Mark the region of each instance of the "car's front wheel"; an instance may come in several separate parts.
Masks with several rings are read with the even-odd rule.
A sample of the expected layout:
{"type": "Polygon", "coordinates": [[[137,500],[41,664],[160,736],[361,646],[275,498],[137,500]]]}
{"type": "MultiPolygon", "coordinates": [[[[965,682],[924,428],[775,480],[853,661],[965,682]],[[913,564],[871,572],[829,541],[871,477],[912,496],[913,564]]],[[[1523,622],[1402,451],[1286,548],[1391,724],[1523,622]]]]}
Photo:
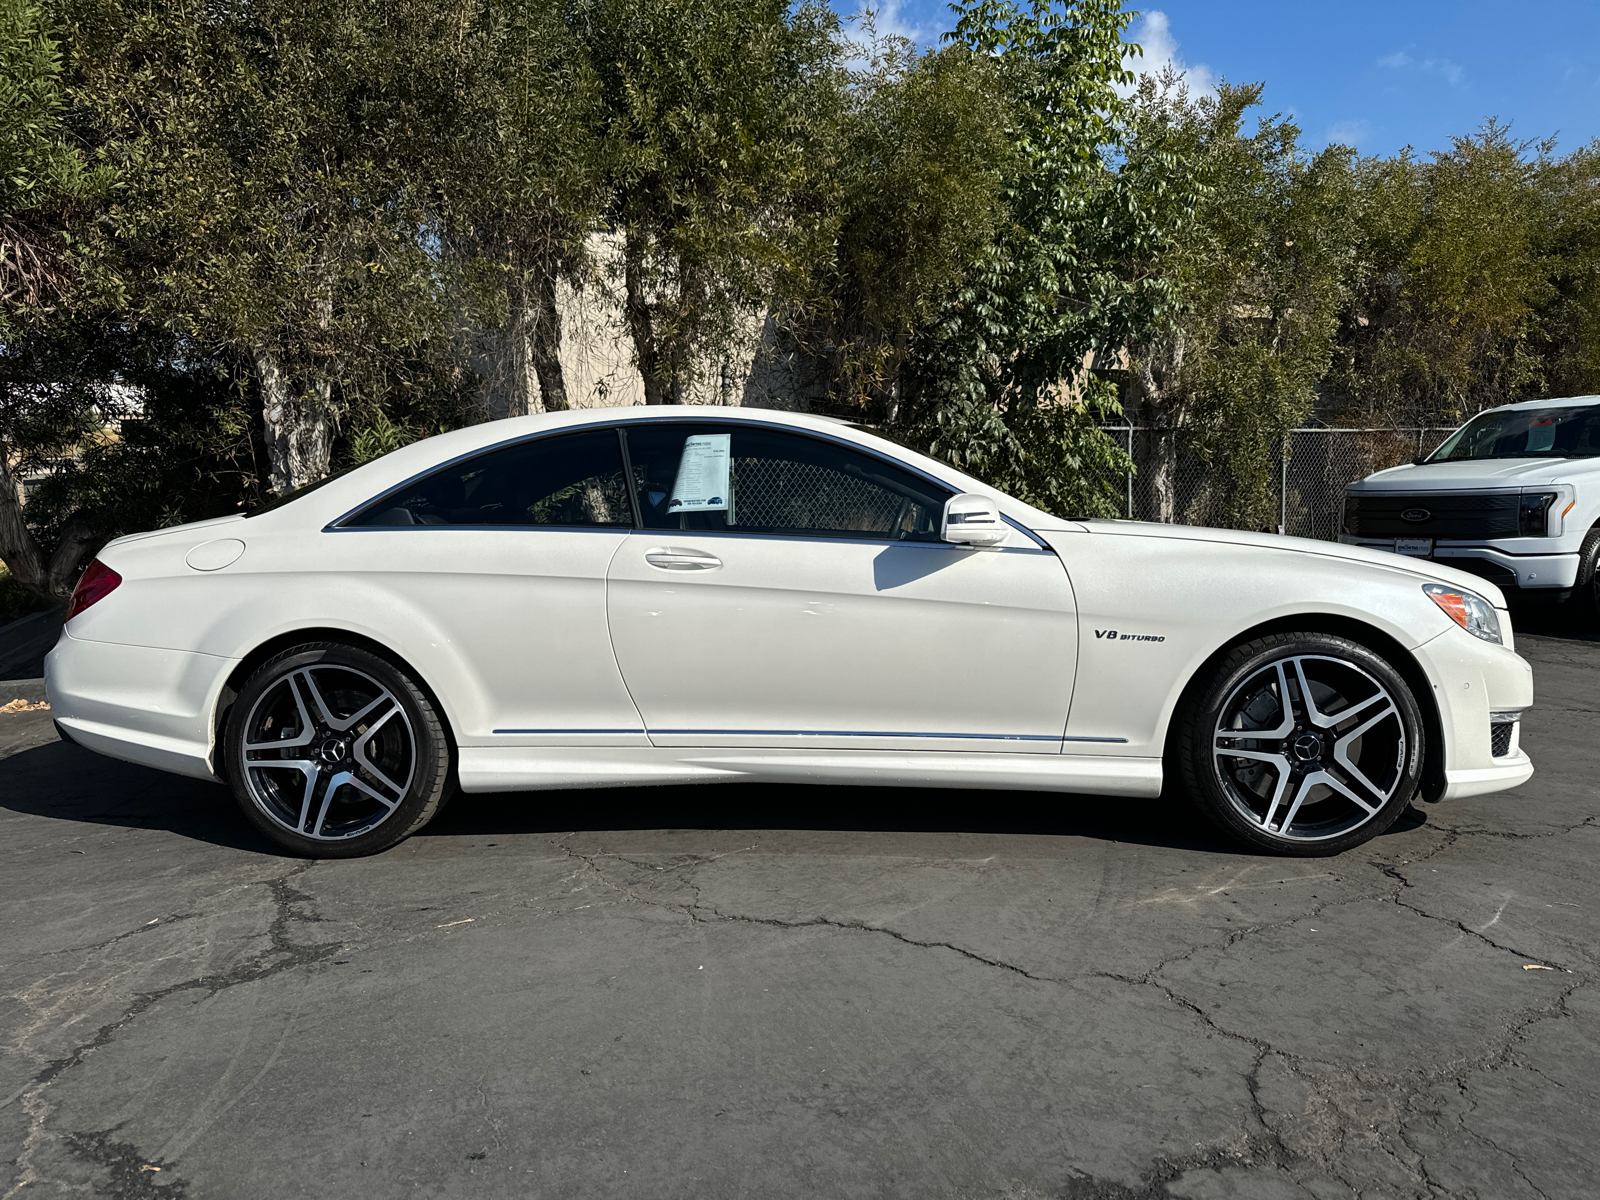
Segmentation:
{"type": "Polygon", "coordinates": [[[1224,655],[1181,717],[1178,750],[1189,793],[1206,815],[1237,839],[1281,855],[1330,856],[1362,843],[1388,828],[1406,808],[1419,786],[1425,737],[1418,705],[1403,677],[1381,656],[1350,640],[1320,633],[1282,633],[1241,644],[1224,655]]]}
{"type": "Polygon", "coordinates": [[[1600,526],[1589,531],[1581,545],[1579,553],[1579,563],[1573,591],[1567,606],[1573,616],[1587,627],[1600,626],[1600,526]]]}
{"type": "Polygon", "coordinates": [[[247,819],[271,840],[292,853],[312,857],[355,857],[379,852],[399,842],[435,816],[449,796],[453,773],[450,741],[432,701],[414,679],[386,659],[362,649],[335,643],[313,643],[290,648],[269,659],[250,676],[230,710],[224,734],[227,775],[247,819]]]}

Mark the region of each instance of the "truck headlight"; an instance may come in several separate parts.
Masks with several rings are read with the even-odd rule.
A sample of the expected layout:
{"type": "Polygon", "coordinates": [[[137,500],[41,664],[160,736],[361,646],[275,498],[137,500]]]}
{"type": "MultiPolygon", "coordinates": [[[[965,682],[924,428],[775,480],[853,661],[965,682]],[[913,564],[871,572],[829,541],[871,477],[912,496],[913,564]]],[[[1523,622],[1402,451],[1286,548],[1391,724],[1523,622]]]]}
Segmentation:
{"type": "Polygon", "coordinates": [[[1519,508],[1519,537],[1545,537],[1550,535],[1549,513],[1559,496],[1555,491],[1521,492],[1519,508]]]}
{"type": "Polygon", "coordinates": [[[1486,641],[1504,644],[1496,611],[1488,600],[1472,592],[1437,583],[1424,585],[1423,590],[1436,605],[1466,631],[1486,641]]]}

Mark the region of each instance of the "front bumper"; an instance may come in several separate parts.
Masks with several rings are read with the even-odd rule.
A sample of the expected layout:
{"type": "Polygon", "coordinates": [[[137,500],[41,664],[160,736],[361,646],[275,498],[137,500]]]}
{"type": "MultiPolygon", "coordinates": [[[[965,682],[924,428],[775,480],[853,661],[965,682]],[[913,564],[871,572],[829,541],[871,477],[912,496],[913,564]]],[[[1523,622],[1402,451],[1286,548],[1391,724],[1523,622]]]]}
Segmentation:
{"type": "Polygon", "coordinates": [[[1528,709],[1533,703],[1532,667],[1511,649],[1483,641],[1459,629],[1450,629],[1418,647],[1414,653],[1429,678],[1439,713],[1443,742],[1445,787],[1440,799],[1464,798],[1519,786],[1533,775],[1533,764],[1521,748],[1517,729],[1500,739],[1507,753],[1497,756],[1492,721],[1528,709]]]}
{"type": "MultiPolygon", "coordinates": [[[[1579,554],[1573,553],[1540,555],[1512,554],[1490,545],[1437,543],[1427,560],[1464,570],[1488,579],[1506,591],[1557,589],[1570,589],[1575,585],[1579,564],[1579,554]]],[[[1343,533],[1340,543],[1393,552],[1395,548],[1395,538],[1359,538],[1343,533]]]]}

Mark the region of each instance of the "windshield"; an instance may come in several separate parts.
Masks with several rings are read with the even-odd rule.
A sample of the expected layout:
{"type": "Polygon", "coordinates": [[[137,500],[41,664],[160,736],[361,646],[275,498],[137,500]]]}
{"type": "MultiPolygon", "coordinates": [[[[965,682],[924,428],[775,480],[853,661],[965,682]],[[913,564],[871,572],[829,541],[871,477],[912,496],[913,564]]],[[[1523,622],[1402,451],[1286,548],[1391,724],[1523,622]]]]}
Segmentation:
{"type": "Polygon", "coordinates": [[[1517,458],[1575,458],[1600,456],[1600,405],[1580,407],[1556,407],[1486,412],[1472,419],[1453,434],[1424,461],[1430,462],[1517,458]]]}

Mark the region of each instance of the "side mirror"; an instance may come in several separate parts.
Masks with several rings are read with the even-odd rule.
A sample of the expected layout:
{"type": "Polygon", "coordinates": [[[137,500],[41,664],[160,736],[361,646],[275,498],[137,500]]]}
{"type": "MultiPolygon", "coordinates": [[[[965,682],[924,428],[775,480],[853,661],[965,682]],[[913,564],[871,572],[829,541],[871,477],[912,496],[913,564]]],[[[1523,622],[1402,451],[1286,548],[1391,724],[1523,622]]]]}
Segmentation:
{"type": "Polygon", "coordinates": [[[1006,539],[1008,530],[996,505],[987,497],[971,493],[953,496],[944,507],[940,538],[945,542],[975,546],[993,546],[1006,539]]]}

